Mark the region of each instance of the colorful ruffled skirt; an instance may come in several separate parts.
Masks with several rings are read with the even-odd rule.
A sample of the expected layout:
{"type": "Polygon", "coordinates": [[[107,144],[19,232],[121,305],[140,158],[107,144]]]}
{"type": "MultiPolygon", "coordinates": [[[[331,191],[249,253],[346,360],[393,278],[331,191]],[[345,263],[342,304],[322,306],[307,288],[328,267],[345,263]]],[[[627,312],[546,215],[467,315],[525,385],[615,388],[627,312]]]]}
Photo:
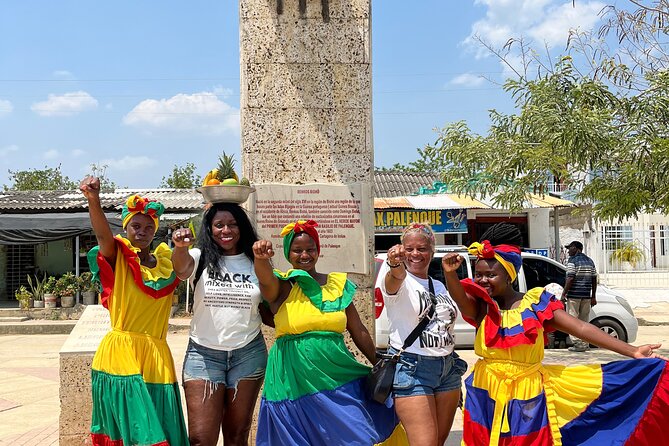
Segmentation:
{"type": "Polygon", "coordinates": [[[514,362],[485,359],[477,363],[473,373],[466,380],[466,390],[463,445],[593,445],[669,445],[666,429],[669,413],[669,367],[665,361],[658,359],[624,360],[606,364],[581,366],[531,365],[514,362]]]}
{"type": "Polygon", "coordinates": [[[258,422],[257,444],[273,446],[353,445],[368,446],[376,444],[407,444],[405,432],[401,426],[389,399],[388,406],[366,399],[364,389],[364,381],[370,368],[357,362],[345,345],[342,333],[314,331],[297,335],[285,335],[278,338],[270,350],[258,422]]]}
{"type": "Polygon", "coordinates": [[[184,420],[179,387],[175,377],[173,360],[168,346],[165,341],[141,334],[112,330],[103,340],[93,361],[92,380],[93,405],[91,431],[93,445],[112,446],[185,446],[189,444],[184,420]]]}

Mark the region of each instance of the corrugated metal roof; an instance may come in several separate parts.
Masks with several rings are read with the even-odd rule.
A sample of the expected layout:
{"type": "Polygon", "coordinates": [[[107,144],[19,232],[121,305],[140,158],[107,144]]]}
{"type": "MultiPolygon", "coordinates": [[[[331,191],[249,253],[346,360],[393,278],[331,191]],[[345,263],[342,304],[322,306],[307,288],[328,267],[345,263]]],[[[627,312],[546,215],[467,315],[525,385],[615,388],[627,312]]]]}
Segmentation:
{"type": "Polygon", "coordinates": [[[479,201],[466,196],[464,196],[453,194],[430,194],[428,195],[419,195],[406,197],[408,201],[412,204],[414,209],[482,209],[489,208],[489,206],[479,201]]]}
{"type": "MultiPolygon", "coordinates": [[[[0,197],[0,211],[23,211],[27,210],[36,211],[52,210],[73,211],[87,210],[87,201],[79,191],[5,191],[0,197]]],[[[120,211],[127,197],[137,193],[143,196],[162,202],[168,210],[173,211],[185,210],[190,211],[196,211],[203,208],[203,198],[197,191],[188,189],[117,189],[113,191],[105,191],[100,194],[102,207],[109,210],[114,209],[120,211]]]]}
{"type": "Polygon", "coordinates": [[[391,197],[387,198],[374,198],[374,209],[405,208],[411,209],[415,207],[404,197],[391,197]]]}
{"type": "Polygon", "coordinates": [[[374,171],[374,197],[382,198],[406,196],[418,193],[420,187],[432,186],[434,182],[441,180],[440,174],[432,172],[422,173],[394,171],[374,171]]]}

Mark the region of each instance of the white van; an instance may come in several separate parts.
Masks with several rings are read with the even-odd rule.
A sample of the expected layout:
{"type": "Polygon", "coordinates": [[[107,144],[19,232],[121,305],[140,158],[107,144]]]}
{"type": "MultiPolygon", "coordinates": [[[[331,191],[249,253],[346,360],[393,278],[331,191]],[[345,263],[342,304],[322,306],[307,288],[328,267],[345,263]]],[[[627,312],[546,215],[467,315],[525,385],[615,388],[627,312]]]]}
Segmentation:
{"type": "MultiPolygon", "coordinates": [[[[597,304],[590,311],[590,322],[609,334],[631,344],[637,339],[638,323],[629,304],[623,296],[599,284],[597,290],[597,304]]],[[[564,287],[566,276],[566,267],[560,263],[544,256],[523,252],[522,257],[523,263],[518,276],[518,290],[524,292],[535,287],[543,287],[550,283],[557,283],[564,287]]],[[[465,260],[458,271],[458,275],[461,279],[473,276],[473,265],[474,257],[469,256],[465,246],[437,246],[435,254],[429,269],[430,276],[445,283],[441,266],[441,257],[450,252],[456,252],[463,256],[465,260]]],[[[376,288],[374,294],[375,302],[376,332],[375,341],[377,349],[386,350],[389,336],[389,324],[381,291],[376,288]]],[[[454,328],[456,347],[470,347],[474,345],[475,339],[475,328],[466,322],[459,315],[454,328]]],[[[378,253],[376,257],[376,274],[386,259],[386,253],[378,253]]]]}

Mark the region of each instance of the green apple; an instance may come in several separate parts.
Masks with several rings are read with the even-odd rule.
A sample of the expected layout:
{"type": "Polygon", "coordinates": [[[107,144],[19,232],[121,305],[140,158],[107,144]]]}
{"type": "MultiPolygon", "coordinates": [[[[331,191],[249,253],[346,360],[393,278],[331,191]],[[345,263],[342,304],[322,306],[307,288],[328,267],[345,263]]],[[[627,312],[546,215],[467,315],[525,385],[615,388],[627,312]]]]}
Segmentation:
{"type": "Polygon", "coordinates": [[[228,185],[238,185],[238,181],[236,179],[232,178],[227,178],[221,182],[221,184],[228,185]]]}

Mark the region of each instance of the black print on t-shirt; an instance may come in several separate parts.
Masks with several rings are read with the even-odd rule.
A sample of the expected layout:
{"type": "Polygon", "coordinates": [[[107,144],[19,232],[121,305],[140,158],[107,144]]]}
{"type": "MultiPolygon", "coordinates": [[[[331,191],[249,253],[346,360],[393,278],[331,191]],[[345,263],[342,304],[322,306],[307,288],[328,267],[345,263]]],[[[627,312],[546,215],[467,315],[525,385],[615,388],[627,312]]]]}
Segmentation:
{"type": "Polygon", "coordinates": [[[452,335],[448,330],[454,323],[456,318],[455,305],[450,296],[440,294],[433,296],[427,291],[419,292],[420,314],[434,302],[435,307],[435,311],[430,321],[420,336],[420,348],[444,348],[454,345],[454,339],[452,335]]]}
{"type": "Polygon", "coordinates": [[[232,273],[216,271],[204,282],[205,292],[205,296],[203,302],[205,306],[210,307],[235,308],[247,310],[251,308],[252,304],[252,295],[254,288],[250,274],[232,273]]]}

